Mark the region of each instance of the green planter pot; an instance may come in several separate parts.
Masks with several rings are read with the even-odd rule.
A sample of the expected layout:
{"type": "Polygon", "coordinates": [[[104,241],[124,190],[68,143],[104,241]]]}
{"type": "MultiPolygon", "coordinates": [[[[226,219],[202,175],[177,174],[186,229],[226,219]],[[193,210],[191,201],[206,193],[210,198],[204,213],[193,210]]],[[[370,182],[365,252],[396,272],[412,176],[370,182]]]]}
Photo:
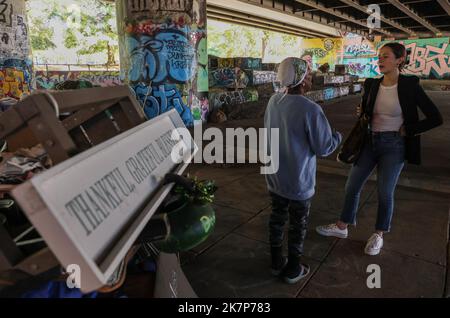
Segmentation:
{"type": "Polygon", "coordinates": [[[169,208],[170,210],[167,215],[170,226],[170,235],[166,241],[156,243],[155,245],[162,251],[168,253],[175,253],[189,250],[204,242],[213,231],[215,226],[215,212],[210,204],[206,204],[202,205],[189,202],[177,202],[169,208]]]}

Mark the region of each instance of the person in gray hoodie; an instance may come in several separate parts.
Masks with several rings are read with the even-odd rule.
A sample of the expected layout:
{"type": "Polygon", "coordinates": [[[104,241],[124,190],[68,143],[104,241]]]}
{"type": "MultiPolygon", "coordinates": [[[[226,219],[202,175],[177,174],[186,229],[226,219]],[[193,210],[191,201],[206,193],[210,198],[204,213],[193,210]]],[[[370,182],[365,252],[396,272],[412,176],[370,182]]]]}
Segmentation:
{"type": "Polygon", "coordinates": [[[334,152],[342,140],[341,134],[332,130],[328,121],[321,107],[304,96],[307,91],[311,89],[312,83],[311,70],[307,62],[301,59],[291,57],[282,61],[278,69],[278,80],[283,88],[281,92],[274,94],[269,101],[264,118],[264,125],[268,132],[268,149],[274,146],[278,146],[279,156],[278,171],[266,175],[266,182],[272,201],[272,211],[269,224],[269,232],[272,262],[271,269],[273,275],[281,275],[285,282],[292,284],[297,282],[309,273],[309,266],[300,262],[307,228],[311,200],[315,192],[316,166],[316,156],[325,157],[334,152]],[[288,258],[284,257],[282,251],[284,227],[289,218],[288,249],[288,258]],[[277,145],[271,145],[271,132],[273,128],[278,129],[279,139],[277,145]]]}

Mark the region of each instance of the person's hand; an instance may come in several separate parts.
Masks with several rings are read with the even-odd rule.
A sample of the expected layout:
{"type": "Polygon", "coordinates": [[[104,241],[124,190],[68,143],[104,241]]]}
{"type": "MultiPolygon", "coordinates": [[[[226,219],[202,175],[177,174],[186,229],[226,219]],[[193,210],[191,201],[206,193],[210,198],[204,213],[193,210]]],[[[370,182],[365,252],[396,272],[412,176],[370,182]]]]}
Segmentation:
{"type": "Polygon", "coordinates": [[[400,135],[403,137],[407,136],[406,135],[406,130],[404,125],[402,125],[399,131],[400,135]]]}
{"type": "Polygon", "coordinates": [[[360,117],[362,113],[362,107],[360,103],[356,108],[356,113],[357,117],[360,117]]]}

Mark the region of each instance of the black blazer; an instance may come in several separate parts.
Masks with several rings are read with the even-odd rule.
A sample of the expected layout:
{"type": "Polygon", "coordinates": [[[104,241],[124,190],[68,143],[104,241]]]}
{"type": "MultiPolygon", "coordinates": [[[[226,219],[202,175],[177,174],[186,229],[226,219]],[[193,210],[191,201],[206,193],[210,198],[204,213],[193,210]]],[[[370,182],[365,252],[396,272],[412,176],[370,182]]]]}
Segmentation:
{"type": "MultiPolygon", "coordinates": [[[[405,143],[405,160],[413,164],[421,164],[421,153],[420,134],[438,126],[442,125],[443,121],[442,116],[436,106],[421,87],[419,78],[415,76],[407,76],[400,74],[398,82],[398,95],[404,118],[404,124],[406,132],[405,143]],[[418,107],[424,113],[425,119],[419,121],[418,107]]],[[[376,79],[372,78],[367,78],[364,84],[364,91],[362,101],[362,111],[372,119],[374,106],[381,82],[383,78],[376,79]]]]}

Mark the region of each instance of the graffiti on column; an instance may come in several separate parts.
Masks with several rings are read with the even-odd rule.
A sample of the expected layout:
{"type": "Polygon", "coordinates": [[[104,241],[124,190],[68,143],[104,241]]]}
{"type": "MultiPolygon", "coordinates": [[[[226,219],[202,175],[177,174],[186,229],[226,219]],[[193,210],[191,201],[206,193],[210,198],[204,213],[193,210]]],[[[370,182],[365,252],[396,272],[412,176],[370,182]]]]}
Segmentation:
{"type": "Polygon", "coordinates": [[[162,84],[158,86],[148,86],[144,84],[138,84],[132,87],[135,91],[138,99],[144,102],[144,110],[149,118],[153,118],[171,109],[175,108],[178,112],[185,123],[192,122],[192,115],[190,109],[183,100],[179,90],[175,84],[162,84]]]}
{"type": "Polygon", "coordinates": [[[128,53],[127,59],[129,65],[125,75],[127,81],[134,90],[148,117],[152,118],[174,108],[178,111],[187,126],[191,126],[198,121],[206,120],[208,113],[208,62],[205,24],[206,20],[205,1],[192,0],[190,1],[126,0],[128,18],[135,19],[126,25],[125,40],[128,53]]]}
{"type": "Polygon", "coordinates": [[[7,97],[19,99],[29,94],[30,92],[32,69],[30,55],[30,50],[28,38],[28,30],[25,17],[25,1],[0,0],[0,98],[7,97]]]}
{"type": "Polygon", "coordinates": [[[173,12],[180,12],[187,13],[192,12],[193,6],[193,0],[185,0],[181,1],[177,0],[128,0],[128,14],[132,16],[137,14],[148,13],[152,13],[164,11],[173,12]]]}
{"type": "Polygon", "coordinates": [[[193,77],[196,67],[196,55],[195,50],[189,42],[186,35],[182,32],[177,30],[164,30],[157,33],[153,36],[142,36],[130,39],[130,46],[132,49],[131,57],[133,66],[129,74],[129,78],[131,82],[142,81],[150,81],[156,84],[169,80],[179,83],[184,83],[193,77]]]}
{"type": "Polygon", "coordinates": [[[208,78],[208,63],[207,44],[207,40],[203,33],[201,34],[201,38],[197,40],[198,44],[197,45],[197,61],[198,65],[197,74],[197,92],[208,92],[209,87],[208,78]]]}
{"type": "Polygon", "coordinates": [[[13,6],[11,2],[10,4],[6,1],[8,0],[0,0],[0,23],[4,24],[7,26],[12,27],[12,26],[13,18],[12,20],[13,12],[13,6]]]}

